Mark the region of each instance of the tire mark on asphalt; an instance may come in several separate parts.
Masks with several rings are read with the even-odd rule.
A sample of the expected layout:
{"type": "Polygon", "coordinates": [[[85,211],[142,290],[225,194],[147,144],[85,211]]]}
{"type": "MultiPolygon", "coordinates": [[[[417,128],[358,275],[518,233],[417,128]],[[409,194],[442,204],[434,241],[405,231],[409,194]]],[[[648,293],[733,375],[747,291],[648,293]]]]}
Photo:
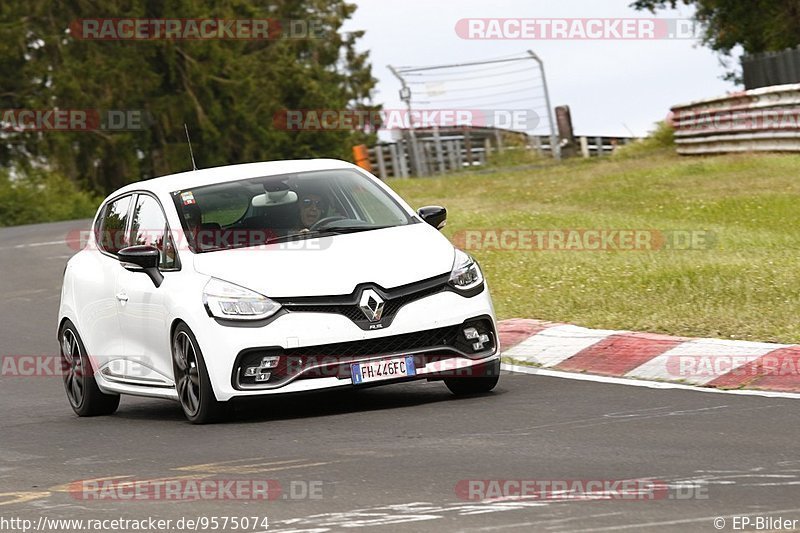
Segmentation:
{"type": "MultiPolygon", "coordinates": [[[[687,409],[667,411],[672,406],[666,406],[642,410],[641,414],[637,411],[608,413],[589,418],[513,429],[482,435],[525,436],[532,435],[535,430],[550,429],[582,429],[595,426],[676,416],[689,416],[714,414],[725,409],[730,409],[730,405],[721,405],[717,406],[694,409],[687,409]],[[647,413],[644,411],[660,411],[658,412],[647,413]],[[631,413],[621,417],[621,413],[631,413]]],[[[766,409],[783,406],[777,405],[769,405],[745,408],[737,407],[737,412],[766,409]]]]}
{"type": "Polygon", "coordinates": [[[31,501],[48,497],[52,493],[41,491],[21,491],[19,492],[14,492],[0,493],[0,506],[30,502],[31,501]]]}
{"type": "Polygon", "coordinates": [[[172,469],[180,471],[190,471],[207,472],[217,474],[221,473],[228,474],[246,474],[266,472],[271,472],[283,470],[327,465],[338,461],[303,463],[304,459],[299,459],[279,461],[263,462],[233,465],[232,463],[240,463],[246,461],[263,461],[264,459],[245,459],[186,466],[172,469]]]}

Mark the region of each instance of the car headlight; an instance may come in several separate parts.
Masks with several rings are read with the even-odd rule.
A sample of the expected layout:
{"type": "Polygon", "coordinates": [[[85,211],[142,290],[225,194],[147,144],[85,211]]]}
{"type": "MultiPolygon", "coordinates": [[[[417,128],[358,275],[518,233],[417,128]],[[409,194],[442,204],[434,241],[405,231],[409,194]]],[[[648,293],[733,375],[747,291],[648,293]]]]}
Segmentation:
{"type": "Polygon", "coordinates": [[[469,291],[482,285],[484,281],[480,268],[473,258],[459,249],[455,249],[455,258],[449,281],[454,288],[460,291],[469,291]]]}
{"type": "Polygon", "coordinates": [[[268,318],[273,315],[280,309],[281,305],[258,293],[237,285],[215,278],[211,278],[204,288],[203,295],[203,302],[211,315],[218,318],[236,320],[256,320],[268,318]]]}

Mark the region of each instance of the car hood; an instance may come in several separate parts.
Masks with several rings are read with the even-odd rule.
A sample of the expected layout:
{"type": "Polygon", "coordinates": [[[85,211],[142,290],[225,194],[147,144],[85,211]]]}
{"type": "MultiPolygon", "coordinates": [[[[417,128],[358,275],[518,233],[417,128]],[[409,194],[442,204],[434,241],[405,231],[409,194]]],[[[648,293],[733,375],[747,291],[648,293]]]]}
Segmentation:
{"type": "Polygon", "coordinates": [[[344,234],[254,248],[242,248],[202,253],[194,255],[194,267],[197,272],[231,282],[270,297],[294,297],[351,294],[359,283],[371,282],[388,289],[436,276],[450,271],[454,260],[454,247],[442,234],[427,224],[418,223],[409,225],[350,234],[344,234]]]}

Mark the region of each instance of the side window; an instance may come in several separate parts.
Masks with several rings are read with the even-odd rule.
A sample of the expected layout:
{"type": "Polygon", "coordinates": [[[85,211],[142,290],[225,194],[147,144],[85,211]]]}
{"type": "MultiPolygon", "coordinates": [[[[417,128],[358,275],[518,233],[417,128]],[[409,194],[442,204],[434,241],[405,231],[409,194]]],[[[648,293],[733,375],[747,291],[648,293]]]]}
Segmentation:
{"type": "Polygon", "coordinates": [[[167,223],[160,204],[153,198],[143,194],[139,194],[133,213],[131,228],[131,245],[149,245],[158,248],[160,252],[160,268],[165,269],[176,268],[175,248],[167,232],[167,223]]]}
{"type": "Polygon", "coordinates": [[[128,240],[125,231],[128,219],[129,208],[131,200],[131,196],[126,196],[112,202],[105,208],[99,231],[97,238],[100,248],[105,251],[113,254],[117,254],[119,250],[127,246],[128,240]]]}

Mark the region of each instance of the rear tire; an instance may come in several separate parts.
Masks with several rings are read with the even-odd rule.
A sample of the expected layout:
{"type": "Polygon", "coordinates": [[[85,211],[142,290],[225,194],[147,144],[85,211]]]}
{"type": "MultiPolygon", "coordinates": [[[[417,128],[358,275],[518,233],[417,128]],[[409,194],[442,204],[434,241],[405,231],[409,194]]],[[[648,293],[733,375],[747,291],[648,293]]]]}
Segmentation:
{"type": "Polygon", "coordinates": [[[445,378],[444,381],[446,386],[454,395],[463,396],[487,393],[494,389],[499,381],[500,363],[499,359],[495,362],[490,364],[485,367],[485,375],[478,377],[469,376],[463,377],[445,378]]]}
{"type": "Polygon", "coordinates": [[[118,408],[120,401],[120,396],[115,394],[105,394],[99,388],[94,376],[94,371],[84,345],[73,323],[67,319],[59,331],[59,339],[63,379],[68,400],[74,412],[81,417],[103,416],[113,414],[118,408]]]}
{"type": "Polygon", "coordinates": [[[217,401],[213,390],[199,345],[194,335],[186,324],[180,323],[173,333],[172,344],[173,366],[176,390],[184,414],[189,421],[194,424],[201,424],[212,423],[220,420],[229,413],[228,402],[221,402],[217,401]]]}

